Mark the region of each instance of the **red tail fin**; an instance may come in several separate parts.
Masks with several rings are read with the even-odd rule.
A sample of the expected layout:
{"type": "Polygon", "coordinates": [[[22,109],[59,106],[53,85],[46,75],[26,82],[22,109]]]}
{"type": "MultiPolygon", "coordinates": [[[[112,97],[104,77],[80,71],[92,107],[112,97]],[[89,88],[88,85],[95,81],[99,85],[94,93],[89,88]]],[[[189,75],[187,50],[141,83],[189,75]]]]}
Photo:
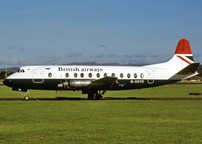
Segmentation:
{"type": "Polygon", "coordinates": [[[192,54],[191,48],[188,40],[186,39],[181,39],[178,43],[175,53],[176,54],[192,54]]]}

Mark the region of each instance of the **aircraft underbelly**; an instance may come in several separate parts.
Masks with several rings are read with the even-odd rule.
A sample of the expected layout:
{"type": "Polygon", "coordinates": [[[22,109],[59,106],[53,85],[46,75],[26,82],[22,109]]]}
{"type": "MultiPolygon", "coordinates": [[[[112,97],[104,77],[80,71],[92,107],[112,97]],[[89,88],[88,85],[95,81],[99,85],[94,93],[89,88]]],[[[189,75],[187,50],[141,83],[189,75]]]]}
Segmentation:
{"type": "Polygon", "coordinates": [[[37,78],[35,82],[33,82],[33,79],[20,79],[22,80],[17,79],[16,80],[12,80],[13,82],[14,83],[10,86],[14,88],[32,89],[51,90],[80,90],[85,89],[108,90],[120,90],[135,89],[139,89],[143,88],[152,87],[158,86],[170,83],[176,82],[177,81],[169,80],[171,81],[165,80],[156,80],[151,82],[147,80],[138,79],[130,80],[117,80],[117,82],[111,85],[105,85],[89,86],[91,82],[92,81],[87,80],[81,81],[83,80],[78,81],[80,80],[74,81],[76,80],[70,80],[52,79],[44,79],[43,82],[37,83],[36,84],[37,78]]]}

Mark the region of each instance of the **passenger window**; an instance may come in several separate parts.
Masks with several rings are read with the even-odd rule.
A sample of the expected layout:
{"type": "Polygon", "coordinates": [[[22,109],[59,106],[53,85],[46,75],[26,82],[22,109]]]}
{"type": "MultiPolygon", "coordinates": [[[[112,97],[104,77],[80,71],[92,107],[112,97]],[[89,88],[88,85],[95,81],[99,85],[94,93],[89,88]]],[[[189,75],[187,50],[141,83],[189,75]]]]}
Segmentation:
{"type": "Polygon", "coordinates": [[[69,77],[69,73],[66,73],[65,76],[67,79],[69,77]]]}
{"type": "Polygon", "coordinates": [[[48,77],[51,78],[52,77],[52,73],[48,73],[48,77]]]}
{"type": "Polygon", "coordinates": [[[131,77],[130,73],[128,73],[127,76],[129,79],[131,77]]]}
{"type": "Polygon", "coordinates": [[[123,73],[121,73],[120,76],[120,78],[123,78],[123,73]]]}
{"type": "Polygon", "coordinates": [[[88,77],[89,75],[89,78],[92,78],[92,73],[89,73],[88,77]]]}
{"type": "Polygon", "coordinates": [[[144,78],[144,74],[142,72],[140,76],[142,78],[144,78]]]}
{"type": "Polygon", "coordinates": [[[104,77],[107,77],[107,73],[104,73],[104,77]]]}
{"type": "Polygon", "coordinates": [[[115,73],[111,73],[113,74],[110,76],[115,77],[115,73]]]}
{"type": "Polygon", "coordinates": [[[74,77],[77,78],[77,73],[74,73],[74,77]]]}
{"type": "Polygon", "coordinates": [[[84,76],[83,72],[82,74],[81,72],[80,77],[83,78],[84,76]]]}
{"type": "Polygon", "coordinates": [[[137,74],[135,72],[134,77],[135,78],[137,78],[137,74]]]}
{"type": "Polygon", "coordinates": [[[101,77],[100,76],[100,73],[97,73],[97,78],[101,77]]]}

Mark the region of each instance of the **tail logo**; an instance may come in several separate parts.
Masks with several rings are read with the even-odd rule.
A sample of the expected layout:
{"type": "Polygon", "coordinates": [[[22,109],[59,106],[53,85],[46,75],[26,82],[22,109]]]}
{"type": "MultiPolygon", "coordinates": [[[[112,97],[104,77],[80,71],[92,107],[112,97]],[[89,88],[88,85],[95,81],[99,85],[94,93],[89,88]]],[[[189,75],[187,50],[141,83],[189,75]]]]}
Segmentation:
{"type": "MultiPolygon", "coordinates": [[[[179,58],[188,64],[190,64],[194,62],[192,61],[191,62],[182,57],[183,56],[178,55],[177,57],[179,58]]],[[[192,59],[190,57],[190,56],[185,57],[190,60],[192,60],[194,58],[192,56],[192,59]]]]}
{"type": "Polygon", "coordinates": [[[175,53],[178,58],[180,58],[180,59],[188,64],[194,63],[194,59],[193,58],[192,52],[189,41],[186,39],[181,39],[178,43],[175,53]]]}

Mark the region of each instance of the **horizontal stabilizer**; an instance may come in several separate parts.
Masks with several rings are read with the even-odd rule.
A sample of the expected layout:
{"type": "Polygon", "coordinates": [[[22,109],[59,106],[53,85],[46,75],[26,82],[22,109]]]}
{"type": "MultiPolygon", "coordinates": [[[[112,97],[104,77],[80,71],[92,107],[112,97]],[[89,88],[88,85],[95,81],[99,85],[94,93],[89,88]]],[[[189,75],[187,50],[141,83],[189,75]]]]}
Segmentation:
{"type": "Polygon", "coordinates": [[[185,79],[186,79],[190,77],[194,76],[198,74],[197,72],[199,65],[199,63],[193,63],[189,65],[183,69],[178,72],[169,79],[173,79],[178,80],[185,79]]]}
{"type": "Polygon", "coordinates": [[[199,65],[199,63],[193,63],[187,66],[187,67],[183,69],[179,72],[176,74],[180,75],[184,75],[191,74],[195,73],[198,69],[199,65]]]}

